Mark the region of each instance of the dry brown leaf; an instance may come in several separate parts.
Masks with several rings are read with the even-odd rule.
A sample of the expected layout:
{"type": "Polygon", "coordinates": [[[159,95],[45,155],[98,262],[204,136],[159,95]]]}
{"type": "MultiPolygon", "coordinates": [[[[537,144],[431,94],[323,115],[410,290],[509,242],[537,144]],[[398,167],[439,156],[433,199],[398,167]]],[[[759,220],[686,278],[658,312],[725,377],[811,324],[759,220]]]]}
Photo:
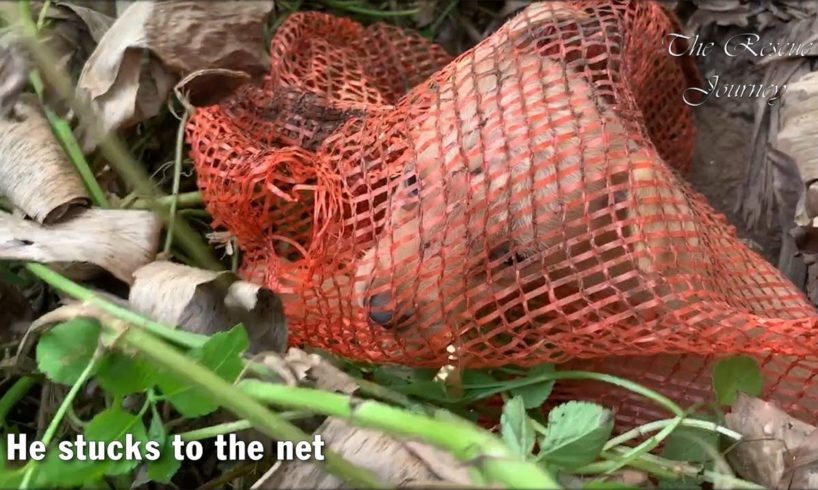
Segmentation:
{"type": "MultiPolygon", "coordinates": [[[[106,13],[109,9],[103,9],[104,2],[75,2],[57,1],[50,4],[45,15],[45,22],[41,31],[41,38],[57,59],[57,68],[68,75],[75,85],[83,66],[104,34],[114,21],[114,17],[106,13]]],[[[45,95],[48,105],[63,117],[68,111],[68,106],[46,83],[45,95]]],[[[32,9],[39,17],[39,8],[34,4],[32,9]]]]}
{"type": "Polygon", "coordinates": [[[0,213],[0,260],[22,260],[46,263],[90,263],[105,269],[119,279],[129,284],[133,282],[133,272],[155,259],[162,222],[153,213],[145,211],[88,209],[80,211],[73,219],[51,225],[40,225],[34,222],[17,218],[7,213],[0,213]]]}
{"type": "MultiPolygon", "coordinates": [[[[98,127],[92,128],[105,134],[133,124],[158,114],[175,82],[181,77],[197,70],[219,68],[245,72],[254,77],[261,77],[268,69],[269,61],[264,42],[264,26],[267,16],[273,9],[273,0],[263,0],[236,2],[205,2],[184,0],[171,2],[133,2],[121,15],[104,36],[84,67],[76,91],[80,97],[89,99],[99,116],[98,127]]],[[[87,152],[96,145],[95,135],[85,129],[82,141],[87,152]]]]}
{"type": "Polygon", "coordinates": [[[788,85],[788,89],[783,98],[781,109],[781,127],[777,134],[776,147],[793,158],[799,170],[803,182],[808,183],[818,180],[818,154],[815,150],[818,139],[818,72],[812,72],[805,75],[798,80],[788,85]]]}
{"type": "Polygon", "coordinates": [[[777,490],[783,490],[809,488],[814,488],[818,487],[818,430],[813,430],[801,443],[797,449],[791,452],[790,456],[785,461],[785,470],[781,480],[777,486],[777,490]]]}
{"type": "Polygon", "coordinates": [[[404,444],[407,450],[419,459],[439,480],[459,485],[466,486],[472,484],[468,467],[457,460],[450,454],[428,445],[414,441],[406,441],[404,444]]]}
{"type": "Polygon", "coordinates": [[[0,31],[0,118],[7,118],[11,112],[19,96],[27,86],[29,73],[29,63],[19,36],[11,30],[0,31]]]}
{"type": "MultiPolygon", "coordinates": [[[[781,160],[770,149],[784,150],[779,145],[779,132],[790,126],[785,138],[792,137],[794,119],[788,123],[784,120],[788,104],[787,100],[794,101],[793,88],[802,78],[809,75],[812,69],[811,61],[818,52],[818,41],[801,57],[789,57],[767,56],[753,60],[758,66],[767,66],[762,82],[764,86],[787,86],[780,98],[770,105],[763,97],[757,100],[752,145],[753,149],[747,172],[747,177],[738,209],[748,227],[754,227],[763,222],[771,225],[776,207],[779,211],[779,225],[785,230],[790,228],[795,206],[790,197],[795,192],[796,198],[804,191],[800,179],[789,179],[790,171],[782,172],[781,160]]],[[[778,22],[776,27],[766,30],[762,39],[773,39],[777,42],[793,42],[805,45],[816,40],[816,33],[818,29],[818,16],[802,17],[791,9],[787,15],[793,14],[791,22],[778,22]]],[[[765,8],[769,8],[771,4],[766,2],[765,8]]]]}
{"type": "MultiPolygon", "coordinates": [[[[714,24],[722,26],[734,26],[745,27],[753,24],[755,32],[760,32],[777,20],[787,22],[811,17],[818,5],[815,0],[799,1],[787,4],[786,0],[776,2],[748,0],[693,0],[697,10],[689,17],[686,27],[687,32],[695,32],[704,27],[714,24]]],[[[779,39],[774,36],[770,39],[779,39]]]]}
{"type": "Polygon", "coordinates": [[[358,386],[354,379],[327,360],[314,353],[308,353],[296,348],[290,348],[287,352],[284,360],[293,372],[299,383],[309,382],[321,390],[343,393],[350,395],[356,391],[358,386]]]}
{"type": "Polygon", "coordinates": [[[743,439],[728,455],[728,459],[738,475],[769,488],[775,487],[782,479],[791,457],[813,431],[815,427],[792,417],[771,403],[739,393],[738,398],[725,418],[727,427],[743,435],[743,439]]]}
{"type": "Polygon", "coordinates": [[[21,96],[14,108],[12,118],[0,119],[0,195],[6,196],[14,206],[33,219],[41,223],[57,222],[71,207],[88,205],[90,199],[81,180],[53,135],[48,122],[33,97],[21,96]]]}
{"type": "MultiPolygon", "coordinates": [[[[472,483],[465,465],[446,452],[422,443],[392,437],[377,431],[355,427],[341,420],[329,418],[316,431],[323,439],[327,446],[335,450],[354,464],[370,469],[385,482],[400,486],[408,485],[413,482],[422,483],[424,487],[441,483],[454,484],[461,488],[472,483]]],[[[358,388],[354,379],[317,354],[306,352],[296,348],[290,348],[282,361],[290,372],[283,377],[324,390],[352,395],[358,388]]],[[[343,482],[316,466],[305,462],[288,462],[271,468],[252,488],[318,488],[331,489],[344,488],[343,482]]],[[[264,361],[265,364],[274,366],[277,372],[282,372],[278,357],[274,362],[264,361]]]]}
{"type": "Polygon", "coordinates": [[[160,261],[146,265],[134,273],[135,281],[130,291],[129,302],[135,310],[161,323],[176,325],[193,332],[208,335],[229,329],[239,323],[245,324],[250,339],[250,352],[272,351],[283,352],[287,342],[287,328],[280,299],[271,291],[260,286],[235,279],[230,273],[221,273],[199,269],[169,262],[160,261]]]}
{"type": "MultiPolygon", "coordinates": [[[[818,107],[818,73],[812,72],[805,74],[790,84],[782,99],[781,106],[778,112],[778,129],[770,131],[770,146],[767,150],[768,161],[776,166],[777,174],[781,174],[781,165],[787,168],[792,167],[793,176],[786,180],[787,185],[775,184],[778,203],[796,201],[791,218],[797,226],[790,231],[798,251],[815,254],[818,250],[818,230],[815,231],[813,222],[818,215],[818,158],[815,151],[815,142],[818,137],[818,117],[814,114],[818,107]],[[781,195],[784,190],[789,190],[789,196],[781,195]]],[[[789,229],[793,223],[782,223],[782,227],[789,229]]],[[[787,207],[788,216],[791,208],[787,207]]]]}
{"type": "Polygon", "coordinates": [[[205,69],[196,71],[188,75],[178,83],[174,89],[178,96],[194,107],[203,107],[216,104],[234,92],[240,86],[251,81],[251,76],[245,72],[226,69],[205,69]]]}
{"type": "Polygon", "coordinates": [[[83,6],[76,2],[58,1],[53,4],[49,10],[49,15],[56,15],[51,12],[63,10],[71,12],[80,19],[91,38],[96,44],[100,41],[109,28],[113,25],[115,18],[110,9],[105,7],[110,3],[106,1],[100,2],[84,2],[83,6]]]}
{"type": "MultiPolygon", "coordinates": [[[[462,488],[472,482],[463,478],[468,475],[462,465],[446,452],[418,443],[413,443],[410,450],[406,442],[377,431],[355,427],[339,419],[329,418],[315,432],[321,435],[326,447],[343,456],[355,465],[368,469],[379,477],[381,481],[390,483],[384,487],[409,485],[413,482],[423,482],[426,488],[429,484],[443,481],[437,471],[458,479],[456,481],[447,481],[462,488]],[[431,460],[437,460],[433,469],[427,462],[431,460]],[[450,471],[442,471],[443,465],[450,466],[450,471]],[[417,455],[418,447],[423,447],[421,456],[417,455]]],[[[333,489],[348,488],[339,478],[326,472],[321,468],[309,462],[286,462],[270,470],[252,488],[262,488],[300,489],[304,488],[333,489]]]]}

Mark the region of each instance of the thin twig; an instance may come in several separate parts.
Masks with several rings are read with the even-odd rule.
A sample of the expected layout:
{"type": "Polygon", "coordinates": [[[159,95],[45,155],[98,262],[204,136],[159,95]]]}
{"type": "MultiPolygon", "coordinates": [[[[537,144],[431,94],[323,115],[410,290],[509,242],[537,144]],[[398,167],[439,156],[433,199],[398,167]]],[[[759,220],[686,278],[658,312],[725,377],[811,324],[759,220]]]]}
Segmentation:
{"type": "Polygon", "coordinates": [[[190,116],[190,113],[187,109],[182,116],[178,127],[175,155],[173,179],[169,215],[169,219],[167,225],[167,230],[166,239],[164,247],[164,254],[170,254],[173,242],[173,235],[177,214],[178,199],[181,176],[183,152],[184,145],[185,127],[190,116]]]}
{"type": "MultiPolygon", "coordinates": [[[[203,200],[201,192],[197,191],[180,193],[176,197],[177,208],[181,209],[199,206],[203,205],[203,200]]],[[[151,201],[133,197],[131,204],[126,204],[123,200],[123,206],[132,209],[151,209],[151,201]]],[[[159,205],[163,207],[170,207],[173,200],[173,196],[163,196],[152,200],[155,205],[159,205]]]]}
{"type": "MultiPolygon", "coordinates": [[[[73,402],[80,389],[91,376],[98,363],[103,358],[104,348],[99,344],[93,356],[71,388],[59,407],[48,426],[42,439],[42,443],[48,448],[69,408],[73,402]]],[[[32,460],[27,467],[20,489],[27,489],[30,483],[35,469],[37,465],[36,461],[32,460]]]]}
{"type": "MultiPolygon", "coordinates": [[[[648,423],[630,430],[608,441],[602,450],[608,450],[632,440],[668,426],[675,422],[676,418],[656,421],[648,423]]],[[[739,433],[709,421],[688,418],[681,421],[681,426],[719,433],[737,441],[741,440],[743,436],[739,433]]]]}

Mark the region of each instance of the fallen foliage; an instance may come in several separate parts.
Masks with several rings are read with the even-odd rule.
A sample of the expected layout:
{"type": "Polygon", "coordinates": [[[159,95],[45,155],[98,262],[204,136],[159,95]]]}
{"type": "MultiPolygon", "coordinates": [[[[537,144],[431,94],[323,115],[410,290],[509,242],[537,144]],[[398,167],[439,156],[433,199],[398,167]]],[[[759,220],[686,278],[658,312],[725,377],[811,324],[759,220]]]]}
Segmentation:
{"type": "Polygon", "coordinates": [[[6,196],[14,206],[39,223],[55,223],[73,207],[86,206],[90,199],[82,182],[59,143],[54,137],[48,122],[39,105],[29,95],[19,99],[10,118],[0,119],[0,195],[6,196]]]}
{"type": "Polygon", "coordinates": [[[49,225],[40,225],[34,222],[15,217],[7,213],[0,213],[0,260],[14,260],[47,263],[89,263],[103,268],[122,281],[129,284],[134,282],[133,272],[153,261],[157,251],[161,222],[153,213],[145,211],[88,209],[80,212],[69,220],[49,225]]]}
{"type": "MultiPolygon", "coordinates": [[[[264,49],[264,24],[273,7],[271,0],[236,2],[208,2],[186,1],[164,2],[133,2],[119,17],[105,34],[85,65],[78,81],[77,96],[89,98],[100,120],[100,128],[104,134],[133,125],[158,114],[178,79],[197,70],[218,68],[244,72],[253,77],[259,77],[268,69],[269,57],[264,49]]],[[[93,132],[85,132],[83,145],[87,152],[96,146],[97,140],[93,132]]]]}
{"type": "Polygon", "coordinates": [[[237,280],[229,273],[217,273],[164,261],[158,261],[146,265],[133,273],[135,280],[130,291],[129,302],[133,309],[159,322],[171,325],[177,325],[189,331],[205,335],[210,335],[226,330],[240,322],[247,328],[250,339],[250,352],[283,352],[287,345],[287,328],[280,299],[270,291],[258,285],[237,280]]]}

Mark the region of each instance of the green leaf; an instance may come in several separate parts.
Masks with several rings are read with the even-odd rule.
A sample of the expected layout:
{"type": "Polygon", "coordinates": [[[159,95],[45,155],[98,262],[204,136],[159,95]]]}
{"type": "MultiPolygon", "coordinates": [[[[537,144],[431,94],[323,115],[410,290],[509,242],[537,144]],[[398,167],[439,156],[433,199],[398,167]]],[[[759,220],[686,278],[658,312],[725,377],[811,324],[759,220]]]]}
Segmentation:
{"type": "Polygon", "coordinates": [[[169,483],[181,466],[181,462],[174,457],[171,438],[166,438],[160,450],[161,454],[159,459],[155,461],[150,461],[147,466],[147,472],[150,480],[165,484],[169,483]]]}
{"type": "Polygon", "coordinates": [[[153,415],[148,430],[147,434],[149,439],[155,441],[162,443],[166,437],[166,431],[162,421],[157,410],[155,406],[153,406],[153,415]]]}
{"type": "MultiPolygon", "coordinates": [[[[547,380],[535,384],[513,389],[509,392],[514,396],[522,396],[526,410],[540,407],[551,394],[555,381],[553,380],[547,380]]],[[[535,378],[547,374],[553,373],[555,370],[553,364],[544,364],[531,369],[525,378],[535,378]]]]}
{"type": "MultiPolygon", "coordinates": [[[[236,379],[243,369],[242,355],[249,345],[247,334],[243,326],[239,325],[226,332],[221,332],[212,336],[200,349],[196,349],[190,352],[190,356],[202,366],[207,368],[226,380],[232,382],[236,379]]],[[[213,412],[218,409],[218,405],[208,396],[195,387],[189,380],[166,374],[157,377],[157,384],[166,398],[184,417],[191,418],[199,417],[213,412]]]]}
{"type": "Polygon", "coordinates": [[[483,370],[467,369],[462,372],[461,380],[464,386],[473,385],[484,385],[501,383],[495,377],[488,372],[483,370]]]}
{"type": "Polygon", "coordinates": [[[572,401],[557,406],[549,413],[548,424],[548,430],[545,436],[540,442],[540,456],[549,464],[568,469],[576,468],[592,462],[598,457],[605,443],[610,437],[614,423],[614,419],[610,411],[595,403],[572,401]]]}
{"type": "Polygon", "coordinates": [[[97,380],[102,388],[116,398],[121,398],[130,394],[142,392],[154,385],[157,370],[156,366],[150,364],[141,357],[133,357],[117,352],[112,352],[101,361],[97,374],[97,380]]]}
{"type": "Polygon", "coordinates": [[[479,370],[463,370],[462,383],[464,392],[462,401],[471,402],[491,397],[500,393],[509,391],[502,386],[509,381],[499,380],[487,371],[479,370]]]}
{"type": "Polygon", "coordinates": [[[158,413],[154,408],[154,413],[148,431],[148,439],[159,442],[161,455],[158,460],[148,462],[147,467],[147,475],[149,480],[161,483],[169,483],[172,478],[181,466],[181,462],[174,458],[171,439],[167,437],[166,430],[158,413]]]}
{"type": "Polygon", "coordinates": [[[438,403],[450,403],[454,401],[443,384],[434,380],[437,371],[432,369],[413,369],[400,366],[380,366],[373,371],[373,381],[397,392],[408,396],[412,396],[438,403]]]}
{"type": "Polygon", "coordinates": [[[738,392],[743,392],[751,396],[760,396],[763,386],[763,380],[759,366],[755,359],[748,356],[736,356],[720,360],[713,369],[713,385],[718,402],[724,405],[730,405],[734,403],[738,392]]]}
{"type": "MultiPolygon", "coordinates": [[[[719,439],[718,434],[712,431],[705,430],[688,427],[677,427],[665,440],[661,456],[667,459],[678,461],[684,461],[700,463],[711,461],[713,452],[707,450],[708,447],[713,449],[715,453],[719,453],[718,448],[718,443],[719,439]]],[[[707,419],[703,417],[696,417],[706,421],[707,419]]]]}
{"type": "Polygon", "coordinates": [[[27,283],[27,281],[19,275],[13,272],[9,264],[4,262],[5,263],[0,263],[0,282],[3,282],[17,286],[25,286],[27,283]]]}
{"type": "MultiPolygon", "coordinates": [[[[140,417],[116,407],[112,407],[98,414],[88,423],[85,429],[85,438],[90,441],[104,441],[108,443],[119,440],[123,445],[123,454],[125,454],[126,439],[129,434],[134,442],[140,442],[140,453],[144,459],[144,445],[148,440],[146,430],[140,417]]],[[[124,458],[118,461],[109,461],[109,466],[106,470],[106,475],[117,475],[126,473],[140,464],[139,460],[126,461],[124,458]]]]}
{"type": "Polygon", "coordinates": [[[68,385],[73,385],[91,360],[97,347],[101,328],[99,322],[91,319],[78,318],[55,326],[43,335],[37,344],[36,353],[38,368],[52,381],[68,385]]]}
{"type": "Polygon", "coordinates": [[[111,464],[109,461],[81,461],[76,459],[64,461],[59,458],[59,451],[55,448],[50,448],[44,461],[36,467],[32,486],[36,488],[74,488],[82,486],[90,482],[98,481],[105,475],[111,464]]]}
{"type": "Polygon", "coordinates": [[[431,381],[436,376],[437,370],[433,369],[415,369],[402,366],[387,366],[378,366],[373,372],[373,377],[374,381],[380,384],[389,386],[416,382],[431,381]]]}
{"type": "Polygon", "coordinates": [[[501,418],[501,434],[504,441],[507,445],[520,459],[524,460],[529,457],[533,448],[536,438],[534,428],[526,412],[522,397],[514,397],[505,402],[501,418]]]}
{"type": "Polygon", "coordinates": [[[605,481],[592,481],[583,487],[584,490],[639,490],[639,487],[631,485],[626,484],[621,482],[605,481]]]}
{"type": "MultiPolygon", "coordinates": [[[[720,439],[717,433],[705,430],[687,427],[677,427],[665,440],[664,446],[660,456],[670,460],[697,463],[705,463],[705,470],[711,470],[714,465],[712,454],[719,454],[718,444],[720,439]],[[706,450],[709,446],[711,451],[706,450]]],[[[666,489],[677,489],[697,487],[698,485],[694,478],[683,478],[673,480],[659,478],[659,487],[666,489]]],[[[714,421],[715,418],[707,414],[698,414],[690,417],[703,420],[714,421]]]]}

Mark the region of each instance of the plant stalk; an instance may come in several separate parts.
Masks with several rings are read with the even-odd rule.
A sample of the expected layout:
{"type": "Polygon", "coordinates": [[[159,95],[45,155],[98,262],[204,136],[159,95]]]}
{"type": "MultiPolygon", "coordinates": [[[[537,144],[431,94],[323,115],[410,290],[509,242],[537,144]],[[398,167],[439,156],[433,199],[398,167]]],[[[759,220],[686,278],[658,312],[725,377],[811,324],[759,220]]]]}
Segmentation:
{"type": "Polygon", "coordinates": [[[417,438],[448,451],[463,461],[476,461],[488,478],[513,488],[560,488],[559,484],[543,469],[534,463],[519,461],[510,452],[508,448],[491,434],[444,411],[437,412],[448,416],[444,419],[431,417],[402,410],[383,403],[371,400],[356,400],[347,396],[305,388],[271,384],[247,378],[239,383],[241,390],[257,400],[293,409],[300,409],[348,420],[356,425],[381,430],[393,434],[417,438]]]}
{"type": "Polygon", "coordinates": [[[72,297],[86,302],[119,319],[136,325],[154,334],[180,345],[190,348],[201,347],[206,341],[208,337],[179,329],[175,329],[146,318],[127,309],[107,301],[95,295],[94,292],[66,278],[60,274],[41,264],[30,263],[25,266],[30,272],[54,288],[72,297]]]}
{"type": "MultiPolygon", "coordinates": [[[[268,409],[214,373],[188,358],[147,331],[140,328],[131,328],[117,322],[103,322],[103,326],[119,337],[119,341],[140,352],[146,357],[171,373],[188,380],[210,396],[212,400],[240,417],[248,420],[255,428],[269,436],[280,440],[303,441],[309,440],[307,434],[268,409]]],[[[379,488],[383,486],[377,476],[365,469],[357,467],[331,450],[326,450],[324,464],[328,471],[338,476],[353,487],[368,488],[379,488]]]]}

